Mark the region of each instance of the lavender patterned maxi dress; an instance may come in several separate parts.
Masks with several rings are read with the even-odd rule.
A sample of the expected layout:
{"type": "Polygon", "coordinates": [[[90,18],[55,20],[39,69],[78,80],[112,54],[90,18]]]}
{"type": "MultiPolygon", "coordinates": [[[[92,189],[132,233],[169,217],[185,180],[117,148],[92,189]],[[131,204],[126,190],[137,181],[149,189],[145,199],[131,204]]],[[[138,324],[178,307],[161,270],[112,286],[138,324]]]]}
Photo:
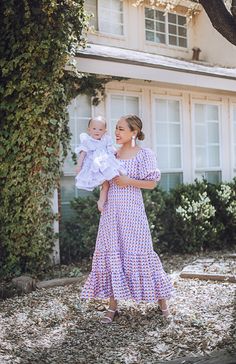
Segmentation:
{"type": "MultiPolygon", "coordinates": [[[[112,296],[118,300],[127,300],[131,299],[140,302],[154,302],[160,299],[166,299],[170,298],[172,291],[172,285],[168,277],[163,269],[158,255],[154,252],[152,242],[150,231],[140,189],[132,186],[121,188],[116,185],[111,180],[108,194],[108,198],[101,215],[92,266],[92,270],[82,290],[81,297],[87,299],[97,298],[104,299],[108,298],[112,296]]],[[[125,160],[120,159],[129,177],[141,180],[152,180],[159,181],[161,172],[157,169],[155,155],[149,148],[141,148],[134,158],[125,160]]]]}

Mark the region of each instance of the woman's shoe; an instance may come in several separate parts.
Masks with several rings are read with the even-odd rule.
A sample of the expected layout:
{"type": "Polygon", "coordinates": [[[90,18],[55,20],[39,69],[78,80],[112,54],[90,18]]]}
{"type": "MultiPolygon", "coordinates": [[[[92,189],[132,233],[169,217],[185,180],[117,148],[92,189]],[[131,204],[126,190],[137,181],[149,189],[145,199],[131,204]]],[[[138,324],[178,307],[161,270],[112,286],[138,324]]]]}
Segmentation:
{"type": "Polygon", "coordinates": [[[110,312],[114,314],[110,317],[108,316],[104,316],[101,320],[101,323],[106,324],[111,324],[113,321],[116,315],[118,315],[118,311],[116,310],[108,309],[107,312],[110,312]]]}

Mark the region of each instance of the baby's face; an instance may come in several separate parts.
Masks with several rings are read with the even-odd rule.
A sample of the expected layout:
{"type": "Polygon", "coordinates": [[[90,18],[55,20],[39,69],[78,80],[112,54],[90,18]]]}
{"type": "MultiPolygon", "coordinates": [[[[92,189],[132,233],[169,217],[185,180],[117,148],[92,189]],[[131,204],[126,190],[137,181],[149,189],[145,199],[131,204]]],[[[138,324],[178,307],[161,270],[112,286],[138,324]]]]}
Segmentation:
{"type": "Polygon", "coordinates": [[[95,120],[92,120],[88,128],[88,132],[91,137],[99,140],[103,136],[106,131],[106,127],[104,123],[104,122],[99,121],[95,120]]]}

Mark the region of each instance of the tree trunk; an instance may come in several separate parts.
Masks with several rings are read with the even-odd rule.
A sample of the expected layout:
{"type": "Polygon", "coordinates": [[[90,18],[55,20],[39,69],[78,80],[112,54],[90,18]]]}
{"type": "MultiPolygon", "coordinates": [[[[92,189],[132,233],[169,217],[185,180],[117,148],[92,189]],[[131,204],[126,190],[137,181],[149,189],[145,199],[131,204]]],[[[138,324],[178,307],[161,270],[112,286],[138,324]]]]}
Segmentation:
{"type": "Polygon", "coordinates": [[[223,0],[199,0],[199,2],[203,7],[207,14],[214,28],[224,37],[232,44],[236,45],[236,0],[232,0],[232,4],[231,9],[232,14],[228,11],[224,4],[223,0]]]}

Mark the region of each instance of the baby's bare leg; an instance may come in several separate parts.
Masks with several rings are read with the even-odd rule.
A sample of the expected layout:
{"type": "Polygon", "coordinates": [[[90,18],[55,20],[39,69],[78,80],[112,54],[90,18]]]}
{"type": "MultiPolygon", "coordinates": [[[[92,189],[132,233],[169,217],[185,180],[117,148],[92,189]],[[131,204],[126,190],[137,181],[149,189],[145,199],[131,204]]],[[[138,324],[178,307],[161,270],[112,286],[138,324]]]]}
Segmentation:
{"type": "Polygon", "coordinates": [[[105,181],[102,185],[101,187],[99,200],[97,202],[98,208],[100,212],[102,212],[104,207],[104,205],[107,199],[107,195],[109,187],[109,182],[107,181],[105,181]]]}

